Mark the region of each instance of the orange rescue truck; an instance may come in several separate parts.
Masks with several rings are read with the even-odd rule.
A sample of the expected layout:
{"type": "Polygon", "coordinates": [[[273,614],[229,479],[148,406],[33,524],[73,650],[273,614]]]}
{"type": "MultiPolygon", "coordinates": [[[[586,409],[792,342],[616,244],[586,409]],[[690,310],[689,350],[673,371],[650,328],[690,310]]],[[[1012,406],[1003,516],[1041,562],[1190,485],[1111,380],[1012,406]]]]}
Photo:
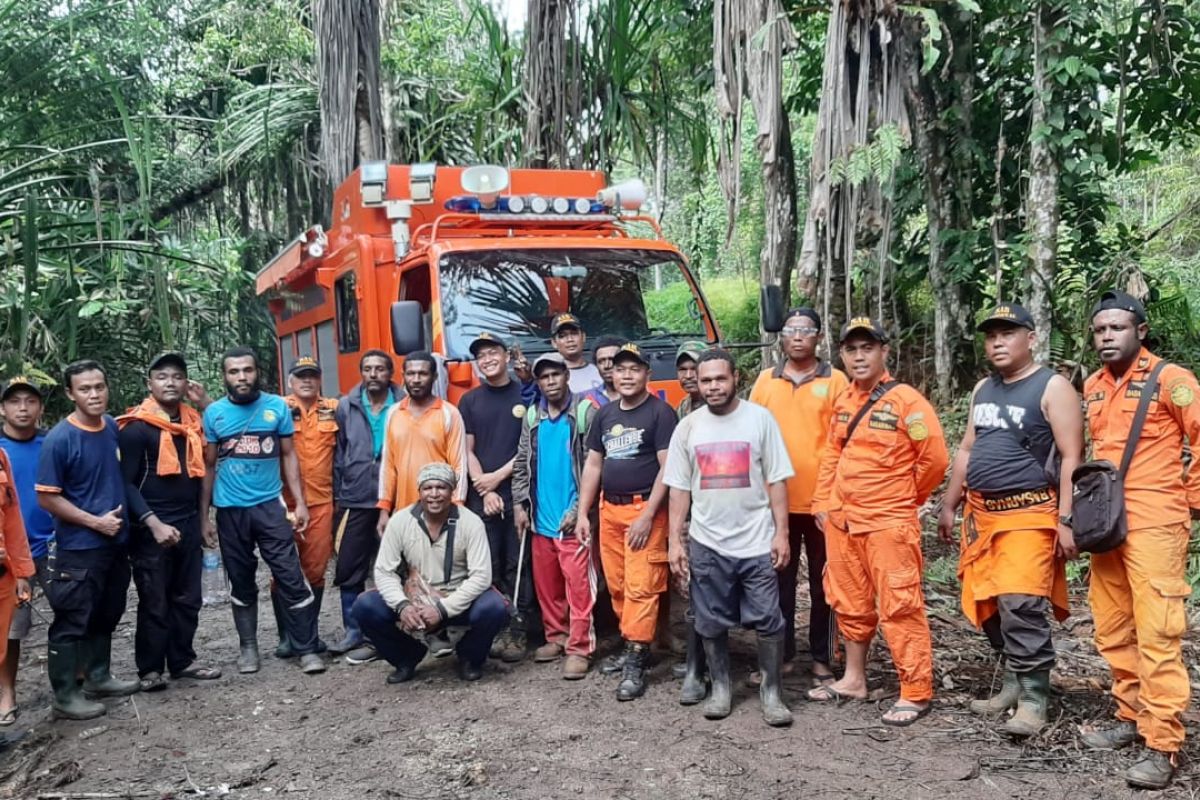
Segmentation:
{"type": "Polygon", "coordinates": [[[322,393],[333,397],[359,382],[359,357],[366,349],[379,348],[400,356],[424,348],[446,357],[447,394],[452,402],[479,382],[467,348],[477,333],[487,330],[519,346],[530,359],[550,349],[549,322],[556,313],[571,311],[584,322],[590,345],[605,334],[638,341],[651,356],[653,388],[672,403],[683,396],[673,369],[676,349],[685,340],[719,341],[718,326],[685,258],[650,219],[636,215],[646,192],[638,180],[609,187],[602,172],[587,171],[441,167],[431,164],[396,165],[370,161],[359,168],[335,190],[331,230],[314,225],[259,271],[255,290],[266,297],[276,323],[281,373],[300,355],[316,356],[324,368],[322,393]],[[687,287],[689,319],[682,327],[664,319],[655,291],[679,282],[687,287]]]}

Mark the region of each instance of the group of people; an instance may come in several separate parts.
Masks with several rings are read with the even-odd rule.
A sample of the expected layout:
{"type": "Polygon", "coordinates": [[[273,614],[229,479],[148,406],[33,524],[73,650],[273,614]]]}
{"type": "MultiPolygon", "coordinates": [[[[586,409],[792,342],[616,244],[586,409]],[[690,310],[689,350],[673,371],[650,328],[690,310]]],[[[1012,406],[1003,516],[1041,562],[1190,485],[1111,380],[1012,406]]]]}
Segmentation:
{"type": "MultiPolygon", "coordinates": [[[[73,362],[62,378],[74,410],[47,434],[39,429],[44,389],[19,376],[4,386],[0,475],[5,573],[0,582],[0,712],[0,726],[15,721],[17,648],[29,629],[30,580],[39,582],[53,611],[47,664],[56,716],[86,720],[106,711],[97,698],[165,689],[172,680],[220,677],[192,648],[200,607],[201,545],[219,546],[228,574],[241,673],[259,670],[257,556],[269,566],[279,658],[294,658],[306,674],[325,670],[324,653],[344,654],[349,664],[389,661],[388,684],[410,681],[426,655],[456,655],[459,676],[477,681],[488,657],[560,663],[563,679],[583,679],[597,655],[595,621],[602,580],[624,644],[598,667],[617,676],[616,699],[635,700],[646,690],[651,645],[666,631],[672,585],[686,598],[687,643],[679,701],[716,720],[732,712],[729,631],[740,626],[755,631],[761,712],[770,726],[792,722],[781,680],[794,669],[800,551],[807,559],[812,702],[868,698],[866,668],[871,642],[881,630],[899,675],[900,697],[880,717],[884,725],[909,726],[929,714],[934,690],[932,646],[922,587],[921,509],[944,480],[951,462],[937,413],[919,391],[890,376],[888,335],[876,319],[852,317],[837,338],[845,373],[816,355],[823,321],[812,307],[788,311],[778,365],[762,371],[743,400],[735,359],[701,341],[682,344],[674,363],[686,396],[675,409],[650,390],[653,363],[637,342],[601,339],[587,361],[584,326],[570,313],[552,320],[552,349],[530,361],[495,334],[482,331],[469,347],[481,382],[454,406],[438,395],[438,360],[427,351],[407,354],[398,385],[389,353],[368,350],[360,360],[361,381],[339,399],[321,397],[321,364],[306,356],[290,365],[286,398],[263,391],[253,350],[231,349],[222,360],[225,396],[212,403],[179,353],[164,353],[147,365],[147,399],[115,420],[108,415],[108,381],[100,363],[73,362]],[[123,613],[130,575],[137,586],[136,681],[111,675],[111,635],[123,613]],[[340,641],[323,643],[316,624],[331,557],[344,625],[340,641]],[[840,639],[845,669],[834,675],[840,639]]],[[[1094,458],[1120,462],[1144,387],[1153,394],[1123,482],[1129,532],[1122,546],[1092,556],[1089,574],[1098,648],[1112,668],[1117,724],[1084,732],[1085,746],[1111,750],[1143,741],[1144,755],[1125,775],[1131,785],[1161,789],[1174,777],[1190,687],[1180,651],[1189,586],[1184,577],[1191,516],[1200,513],[1200,477],[1186,469],[1182,443],[1200,441],[1196,378],[1146,350],[1146,309],[1129,295],[1108,291],[1096,305],[1091,321],[1101,368],[1087,380],[1082,404],[1072,384],[1034,361],[1035,327],[1029,312],[1013,303],[999,305],[979,326],[993,374],[977,383],[938,519],[940,537],[959,540],[963,611],[1003,658],[1004,682],[970,710],[1005,718],[1002,729],[1014,738],[1034,736],[1046,725],[1054,654],[1049,617],[1067,615],[1064,561],[1077,556],[1072,527],[1072,474],[1083,458],[1085,421],[1094,458]]]]}

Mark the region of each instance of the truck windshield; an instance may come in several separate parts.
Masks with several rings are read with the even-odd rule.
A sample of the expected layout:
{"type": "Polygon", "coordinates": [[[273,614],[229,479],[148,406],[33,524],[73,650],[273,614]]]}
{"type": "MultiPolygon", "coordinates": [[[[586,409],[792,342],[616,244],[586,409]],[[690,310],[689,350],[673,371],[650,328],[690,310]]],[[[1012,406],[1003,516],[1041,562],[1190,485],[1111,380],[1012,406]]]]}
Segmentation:
{"type": "Polygon", "coordinates": [[[489,331],[520,345],[525,351],[536,352],[550,348],[550,320],[558,313],[570,311],[581,320],[591,342],[604,335],[673,347],[684,339],[707,339],[700,299],[686,282],[679,257],[659,251],[611,248],[605,249],[546,249],[464,252],[444,255],[439,264],[442,314],[448,356],[465,357],[471,341],[482,331],[489,331]]]}

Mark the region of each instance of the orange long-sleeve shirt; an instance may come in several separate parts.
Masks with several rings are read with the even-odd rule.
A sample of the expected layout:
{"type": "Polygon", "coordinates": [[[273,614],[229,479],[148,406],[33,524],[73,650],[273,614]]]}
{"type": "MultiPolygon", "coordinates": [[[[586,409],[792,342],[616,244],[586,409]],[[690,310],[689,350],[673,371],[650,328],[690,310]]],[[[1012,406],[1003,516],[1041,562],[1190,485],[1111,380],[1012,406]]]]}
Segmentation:
{"type": "Polygon", "coordinates": [[[444,462],[453,467],[459,478],[454,500],[460,503],[465,500],[467,487],[466,457],[466,442],[462,418],[455,407],[438,398],[417,417],[410,411],[410,398],[406,396],[390,409],[385,425],[384,442],[380,460],[379,496],[378,507],[388,511],[407,507],[419,499],[417,480],[420,469],[429,463],[444,462]]]}
{"type": "MultiPolygon", "coordinates": [[[[307,411],[295,395],[288,395],[285,400],[292,414],[295,431],[293,439],[303,485],[306,505],[319,505],[333,502],[333,482],[334,454],[338,424],[335,418],[337,400],[333,398],[318,398],[307,411]]],[[[290,507],[293,502],[289,494],[287,498],[290,507]]]]}
{"type": "Polygon", "coordinates": [[[4,562],[13,578],[29,578],[35,575],[35,567],[32,559],[16,490],[13,480],[11,465],[7,454],[0,448],[0,524],[6,556],[4,562]]]}
{"type": "MultiPolygon", "coordinates": [[[[848,443],[844,441],[849,423],[868,400],[870,393],[852,384],[836,398],[827,446],[823,454],[812,508],[814,513],[830,513],[844,518],[845,529],[851,534],[860,534],[916,522],[917,510],[944,478],[949,456],[940,423],[932,406],[915,388],[905,385],[895,386],[884,394],[861,420],[848,443]]],[[[880,382],[891,381],[891,376],[885,373],[880,382]]]]}
{"type": "MultiPolygon", "coordinates": [[[[1170,363],[1159,374],[1157,389],[1150,404],[1142,433],[1124,481],[1127,518],[1130,529],[1188,524],[1191,508],[1200,508],[1200,470],[1193,462],[1190,471],[1185,472],[1183,457],[1184,436],[1191,443],[1194,459],[1200,446],[1200,386],[1192,372],[1170,363]]],[[[1118,381],[1106,366],[1092,374],[1085,383],[1086,414],[1094,459],[1106,459],[1119,466],[1145,380],[1161,359],[1143,348],[1133,366],[1118,381]]]]}

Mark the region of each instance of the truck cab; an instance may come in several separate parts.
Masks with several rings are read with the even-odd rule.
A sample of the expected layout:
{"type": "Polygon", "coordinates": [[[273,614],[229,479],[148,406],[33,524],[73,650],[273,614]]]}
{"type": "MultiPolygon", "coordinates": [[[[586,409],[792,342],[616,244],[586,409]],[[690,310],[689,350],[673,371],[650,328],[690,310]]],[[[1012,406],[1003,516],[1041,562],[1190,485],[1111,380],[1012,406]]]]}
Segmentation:
{"type": "Polygon", "coordinates": [[[679,249],[664,239],[655,221],[635,214],[645,195],[637,181],[610,187],[601,172],[371,163],[362,166],[335,190],[331,229],[313,225],[258,272],[255,290],[267,300],[275,322],[282,371],[302,354],[316,357],[324,367],[322,393],[333,397],[359,382],[359,358],[370,348],[391,352],[400,362],[410,351],[430,350],[444,358],[447,397],[453,402],[479,382],[467,347],[479,333],[486,330],[520,348],[530,360],[551,349],[549,326],[554,315],[570,311],[582,321],[590,346],[606,335],[637,341],[651,357],[653,390],[673,403],[683,396],[674,375],[676,348],[685,340],[719,341],[719,330],[697,282],[679,249]]]}

